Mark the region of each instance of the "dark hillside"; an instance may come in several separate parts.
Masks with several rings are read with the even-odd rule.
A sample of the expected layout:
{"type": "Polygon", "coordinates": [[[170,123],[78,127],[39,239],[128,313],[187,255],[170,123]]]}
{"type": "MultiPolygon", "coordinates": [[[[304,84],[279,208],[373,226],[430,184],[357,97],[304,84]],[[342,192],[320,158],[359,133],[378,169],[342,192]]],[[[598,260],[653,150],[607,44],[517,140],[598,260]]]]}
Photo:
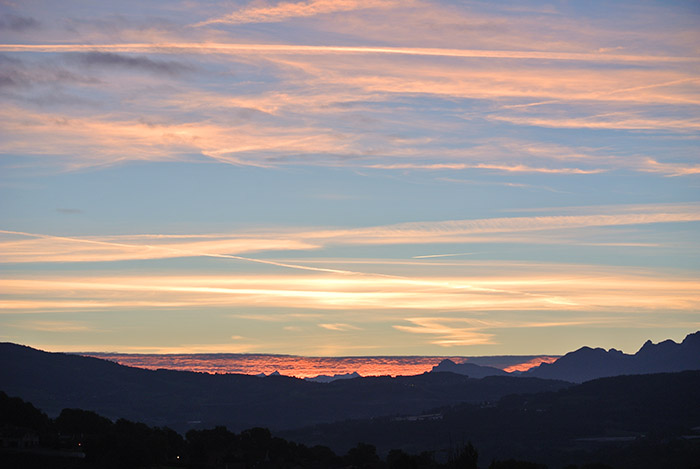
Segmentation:
{"type": "Polygon", "coordinates": [[[409,419],[386,418],[324,425],[283,434],[288,438],[308,444],[324,444],[340,452],[358,441],[371,441],[383,452],[397,447],[412,454],[430,450],[447,455],[451,445],[470,440],[485,458],[511,458],[542,462],[556,468],[571,463],[582,464],[599,460],[620,468],[695,467],[693,462],[700,460],[700,371],[678,373],[624,376],[600,379],[552,392],[507,396],[491,406],[467,404],[435,410],[432,414],[409,419]],[[675,465],[659,465],[666,457],[668,461],[676,460],[675,465]]]}

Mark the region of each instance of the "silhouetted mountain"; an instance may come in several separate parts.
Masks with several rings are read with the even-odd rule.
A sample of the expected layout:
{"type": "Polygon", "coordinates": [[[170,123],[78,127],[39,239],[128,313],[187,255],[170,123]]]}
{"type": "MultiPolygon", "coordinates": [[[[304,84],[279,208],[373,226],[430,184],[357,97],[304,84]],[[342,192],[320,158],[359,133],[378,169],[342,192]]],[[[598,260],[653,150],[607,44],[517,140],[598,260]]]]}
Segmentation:
{"type": "Polygon", "coordinates": [[[432,373],[439,372],[449,372],[468,376],[474,378],[481,378],[489,376],[505,376],[509,373],[499,369],[487,366],[481,366],[470,363],[457,364],[453,361],[449,359],[445,359],[438,364],[439,365],[433,367],[431,371],[432,373]]]}
{"type": "Polygon", "coordinates": [[[558,379],[573,382],[582,382],[597,378],[633,374],[644,374],[666,372],[671,372],[700,369],[700,331],[689,335],[679,344],[671,340],[667,340],[657,344],[647,341],[635,355],[629,355],[615,349],[606,350],[598,348],[583,347],[567,354],[550,364],[542,364],[523,373],[523,376],[528,376],[549,379],[558,379]]]}
{"type": "Polygon", "coordinates": [[[322,383],[328,383],[336,380],[345,379],[352,379],[361,377],[356,371],[351,373],[330,375],[319,375],[314,377],[304,378],[307,381],[322,383]]]}
{"type": "Polygon", "coordinates": [[[495,404],[487,405],[464,404],[434,410],[428,414],[405,418],[388,417],[328,424],[281,433],[284,437],[309,445],[325,445],[340,453],[359,441],[368,441],[376,446],[380,454],[395,448],[415,454],[425,451],[448,454],[453,443],[471,441],[478,450],[482,461],[489,461],[494,458],[536,461],[557,469],[569,464],[604,463],[616,468],[697,468],[700,455],[700,370],[675,373],[632,375],[598,379],[552,392],[505,396],[495,404]]]}
{"type": "Polygon", "coordinates": [[[78,408],[95,411],[112,419],[121,418],[142,421],[151,425],[167,426],[180,430],[224,425],[236,431],[257,426],[282,429],[354,418],[368,418],[385,415],[417,414],[431,408],[467,402],[493,401],[507,394],[537,392],[560,389],[569,383],[541,379],[492,376],[479,380],[451,373],[426,373],[422,375],[401,377],[371,377],[316,383],[283,376],[256,377],[247,375],[225,374],[216,375],[168,370],[148,370],[128,367],[100,359],[59,353],[49,353],[18,345],[4,343],[0,345],[0,389],[30,401],[51,415],[56,415],[64,408],[78,408]]]}

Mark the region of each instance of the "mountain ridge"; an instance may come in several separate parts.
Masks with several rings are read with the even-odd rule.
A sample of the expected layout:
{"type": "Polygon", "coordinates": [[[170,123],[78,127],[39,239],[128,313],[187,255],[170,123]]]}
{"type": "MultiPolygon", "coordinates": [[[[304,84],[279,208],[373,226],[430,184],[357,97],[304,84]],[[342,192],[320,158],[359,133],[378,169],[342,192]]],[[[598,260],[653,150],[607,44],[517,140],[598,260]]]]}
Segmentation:
{"type": "Polygon", "coordinates": [[[469,376],[473,378],[483,378],[489,376],[506,376],[510,373],[494,367],[472,364],[474,363],[464,363],[458,364],[449,359],[444,359],[437,365],[432,368],[431,373],[448,372],[469,376]]]}
{"type": "Polygon", "coordinates": [[[614,348],[607,350],[600,348],[582,347],[561,357],[551,364],[544,363],[522,373],[523,376],[537,377],[548,379],[559,379],[571,382],[578,383],[600,378],[624,375],[661,373],[666,372],[676,372],[700,369],[700,331],[688,334],[680,343],[668,339],[655,344],[651,340],[647,340],[635,354],[626,354],[614,348]]]}

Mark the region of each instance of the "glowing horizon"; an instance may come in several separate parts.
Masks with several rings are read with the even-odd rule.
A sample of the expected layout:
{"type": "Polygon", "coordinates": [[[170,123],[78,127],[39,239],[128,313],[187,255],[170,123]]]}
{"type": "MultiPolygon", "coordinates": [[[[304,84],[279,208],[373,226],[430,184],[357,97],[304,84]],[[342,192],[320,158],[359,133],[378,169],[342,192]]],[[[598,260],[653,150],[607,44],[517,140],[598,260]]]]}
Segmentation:
{"type": "Polygon", "coordinates": [[[415,357],[309,357],[285,355],[229,354],[144,354],[134,353],[126,354],[81,352],[80,355],[89,356],[112,361],[127,366],[149,369],[167,369],[215,374],[230,373],[254,375],[269,375],[274,373],[303,379],[356,373],[363,377],[378,376],[409,376],[422,374],[430,371],[443,360],[449,359],[457,363],[472,363],[483,366],[488,366],[509,372],[522,372],[544,363],[551,363],[558,358],[554,356],[522,357],[467,357],[445,356],[415,357]]]}

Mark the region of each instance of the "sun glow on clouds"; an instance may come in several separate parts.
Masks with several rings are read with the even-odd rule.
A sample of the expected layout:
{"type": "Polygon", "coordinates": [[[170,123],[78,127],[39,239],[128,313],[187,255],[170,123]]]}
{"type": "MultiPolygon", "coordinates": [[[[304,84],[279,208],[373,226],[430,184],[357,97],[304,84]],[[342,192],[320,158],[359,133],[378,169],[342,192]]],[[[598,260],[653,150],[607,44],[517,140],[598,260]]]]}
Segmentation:
{"type": "Polygon", "coordinates": [[[15,341],[78,343],[93,333],[131,351],[108,319],[139,313],[139,325],[167,313],[168,337],[152,326],[153,350],[261,351],[278,343],[282,354],[303,349],[337,354],[374,352],[411,353],[412,347],[493,350],[517,334],[522,344],[538,330],[568,331],[570,338],[589,330],[646,328],[634,344],[662,328],[698,327],[698,265],[700,93],[697,11],[681,4],[547,4],[329,0],[184,3],[146,2],[136,11],[129,2],[62,2],[61,12],[43,1],[6,4],[11,14],[29,19],[25,29],[4,29],[0,53],[0,257],[0,327],[9,324],[15,341]],[[193,338],[182,336],[198,328],[186,316],[219,323],[193,338]]]}
{"type": "MultiPolygon", "coordinates": [[[[471,277],[389,277],[385,275],[359,274],[349,276],[283,275],[170,276],[145,277],[137,276],[89,278],[1,279],[2,291],[11,291],[21,299],[3,298],[0,302],[5,313],[13,311],[57,311],[77,308],[94,309],[113,309],[148,305],[165,308],[203,306],[270,307],[321,310],[385,310],[391,317],[403,310],[423,310],[459,312],[536,310],[541,311],[620,311],[669,309],[691,311],[700,305],[696,295],[700,282],[692,278],[651,278],[631,274],[625,270],[563,276],[542,267],[532,266],[531,272],[513,276],[471,277]]],[[[356,326],[340,323],[323,323],[319,326],[331,330],[360,330],[356,326]]]]}
{"type": "MultiPolygon", "coordinates": [[[[577,215],[526,217],[402,224],[362,229],[264,233],[239,238],[222,235],[136,235],[76,238],[3,231],[6,238],[0,245],[4,263],[96,262],[186,257],[226,259],[238,263],[263,263],[266,267],[285,271],[277,274],[175,275],[160,273],[156,276],[126,275],[71,276],[1,279],[2,291],[13,292],[0,300],[5,313],[83,310],[114,310],[139,307],[158,308],[187,308],[198,307],[287,308],[328,311],[384,311],[385,319],[401,317],[403,311],[425,311],[461,313],[492,311],[539,311],[618,312],[671,310],[692,311],[700,305],[697,294],[700,284],[694,277],[640,275],[633,270],[621,268],[594,269],[580,265],[574,272],[531,263],[511,264],[506,275],[501,264],[465,261],[455,265],[479,269],[476,275],[455,274],[448,276],[428,272],[438,266],[449,269],[452,255],[415,256],[413,261],[372,260],[364,267],[326,268],[311,258],[303,260],[275,260],[236,256],[230,253],[317,249],[337,245],[388,245],[469,242],[470,236],[477,236],[473,242],[489,241],[527,243],[522,232],[553,233],[591,227],[606,227],[700,221],[700,211],[695,206],[621,207],[618,214],[577,215]],[[512,240],[501,236],[515,233],[512,240]]],[[[489,344],[493,335],[483,331],[506,325],[480,323],[464,327],[464,320],[410,316],[411,325],[393,325],[397,331],[436,336],[430,343],[441,346],[489,344]]],[[[330,331],[362,331],[362,327],[351,323],[322,321],[317,326],[330,331]]],[[[552,328],[574,323],[537,323],[552,328]]],[[[599,320],[584,320],[579,324],[597,324],[599,320]]],[[[533,242],[548,242],[539,237],[533,242]]],[[[623,246],[635,243],[611,243],[623,246]]]]}

